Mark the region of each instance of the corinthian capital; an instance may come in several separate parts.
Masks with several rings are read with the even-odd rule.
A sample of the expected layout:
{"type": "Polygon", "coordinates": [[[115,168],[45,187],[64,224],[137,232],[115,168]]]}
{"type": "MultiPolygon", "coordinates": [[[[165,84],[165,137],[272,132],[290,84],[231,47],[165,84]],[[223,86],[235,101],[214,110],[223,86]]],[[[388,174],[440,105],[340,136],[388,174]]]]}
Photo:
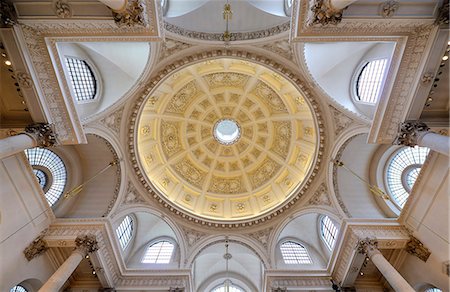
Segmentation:
{"type": "Polygon", "coordinates": [[[75,243],[78,249],[84,252],[85,254],[94,252],[98,250],[99,249],[97,239],[96,241],[96,236],[91,234],[87,234],[89,235],[79,236],[75,239],[75,243]]]}
{"type": "Polygon", "coordinates": [[[46,241],[42,238],[44,238],[44,234],[42,234],[39,236],[28,245],[23,252],[27,260],[29,261],[45,252],[48,248],[46,241]]]}
{"type": "Polygon", "coordinates": [[[317,24],[326,25],[331,24],[336,25],[341,22],[342,19],[343,9],[335,9],[332,5],[331,0],[311,0],[311,7],[312,15],[308,21],[310,25],[317,24]]]}
{"type": "Polygon", "coordinates": [[[426,132],[430,129],[426,124],[420,121],[407,121],[400,124],[399,132],[394,142],[395,145],[401,145],[413,147],[417,145],[418,139],[422,133],[426,132]]]}
{"type": "Polygon", "coordinates": [[[145,12],[145,8],[143,4],[140,0],[128,0],[124,8],[120,11],[114,11],[113,9],[113,14],[114,20],[119,27],[126,26],[130,27],[138,25],[142,26],[146,26],[144,12],[145,12]]]}
{"type": "Polygon", "coordinates": [[[50,147],[55,145],[57,141],[56,140],[56,135],[53,130],[52,125],[45,123],[37,123],[29,125],[25,128],[26,135],[27,134],[32,137],[36,140],[39,147],[50,147]]]}
{"type": "Polygon", "coordinates": [[[359,241],[357,247],[357,251],[361,254],[367,254],[378,249],[378,241],[374,238],[366,238],[359,241]]]}

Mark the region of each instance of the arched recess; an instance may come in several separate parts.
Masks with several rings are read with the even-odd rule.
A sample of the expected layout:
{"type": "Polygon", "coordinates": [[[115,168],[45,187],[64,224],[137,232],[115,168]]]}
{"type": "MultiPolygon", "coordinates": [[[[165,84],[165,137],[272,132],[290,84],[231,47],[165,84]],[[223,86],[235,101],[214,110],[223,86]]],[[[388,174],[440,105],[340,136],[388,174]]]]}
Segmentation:
{"type": "Polygon", "coordinates": [[[27,292],[36,292],[40,289],[43,284],[39,279],[31,278],[29,278],[15,285],[19,285],[21,286],[27,290],[27,292]]]}
{"type": "Polygon", "coordinates": [[[83,217],[104,217],[109,213],[117,199],[122,178],[121,171],[121,165],[119,157],[116,151],[109,141],[97,134],[89,133],[86,135],[88,143],[76,145],[57,147],[62,151],[68,153],[73,153],[73,169],[76,169],[79,176],[77,184],[72,184],[65,189],[64,193],[68,197],[63,197],[55,207],[55,216],[60,217],[76,218],[83,217]],[[82,185],[79,192],[73,190],[82,185]],[[108,167],[113,161],[115,164],[108,167]]]}
{"type": "Polygon", "coordinates": [[[104,111],[123,97],[127,92],[131,90],[144,73],[150,69],[153,48],[151,49],[152,45],[146,42],[58,42],[57,47],[61,64],[65,75],[65,79],[79,115],[82,120],[85,120],[92,116],[104,111]],[[66,57],[79,59],[85,61],[92,70],[96,79],[97,95],[95,99],[88,102],[76,102],[76,94],[71,83],[70,73],[66,63],[66,57]]]}
{"type": "Polygon", "coordinates": [[[386,69],[384,71],[381,86],[380,95],[383,90],[390,63],[395,47],[395,43],[386,41],[371,41],[369,42],[336,42],[306,43],[297,47],[299,58],[304,61],[311,76],[320,87],[333,101],[338,103],[349,111],[361,116],[372,119],[376,108],[376,104],[372,105],[357,101],[355,97],[355,85],[359,74],[364,65],[368,62],[379,59],[387,59],[386,69]]]}
{"type": "Polygon", "coordinates": [[[140,269],[170,269],[181,268],[186,258],[186,250],[184,237],[176,224],[169,217],[165,216],[157,210],[148,206],[134,206],[123,209],[111,218],[111,224],[114,234],[116,248],[122,256],[123,264],[127,269],[137,268],[140,269]],[[172,241],[175,245],[174,255],[171,263],[162,265],[146,264],[140,262],[149,244],[156,242],[158,239],[172,241]],[[133,216],[135,222],[134,233],[130,243],[126,249],[122,251],[117,238],[116,229],[122,220],[126,215],[133,216]]]}
{"type": "Polygon", "coordinates": [[[211,238],[208,243],[203,245],[199,252],[195,254],[192,264],[195,291],[208,291],[223,282],[228,278],[234,283],[249,291],[263,291],[261,286],[264,268],[264,264],[259,255],[248,245],[239,240],[231,238],[226,239],[222,236],[219,237],[211,238]],[[227,278],[226,261],[223,255],[226,253],[225,242],[227,239],[229,245],[228,252],[232,256],[228,264],[229,268],[227,278]]]}
{"type": "Polygon", "coordinates": [[[373,158],[377,156],[378,150],[384,146],[380,145],[367,143],[367,129],[362,128],[358,128],[345,132],[336,144],[332,152],[332,158],[328,170],[328,175],[329,185],[333,186],[332,193],[347,216],[358,218],[379,218],[396,217],[396,214],[385,207],[387,202],[371,192],[366,182],[376,185],[377,184],[372,178],[371,170],[373,166],[376,166],[378,161],[373,158]],[[346,167],[358,175],[361,179],[359,178],[343,167],[336,166],[332,161],[338,160],[344,163],[346,167]]]}
{"type": "MultiPolygon", "coordinates": [[[[281,269],[316,270],[327,269],[334,249],[330,251],[325,244],[321,236],[320,229],[320,219],[324,216],[328,216],[339,227],[341,221],[336,214],[329,210],[318,208],[309,208],[298,211],[284,220],[277,226],[276,231],[271,239],[269,246],[271,262],[274,263],[274,268],[281,269]],[[281,255],[280,246],[284,241],[292,241],[303,245],[307,250],[312,261],[312,264],[285,264],[281,255]]],[[[339,232],[337,235],[336,242],[339,240],[339,232]]]]}

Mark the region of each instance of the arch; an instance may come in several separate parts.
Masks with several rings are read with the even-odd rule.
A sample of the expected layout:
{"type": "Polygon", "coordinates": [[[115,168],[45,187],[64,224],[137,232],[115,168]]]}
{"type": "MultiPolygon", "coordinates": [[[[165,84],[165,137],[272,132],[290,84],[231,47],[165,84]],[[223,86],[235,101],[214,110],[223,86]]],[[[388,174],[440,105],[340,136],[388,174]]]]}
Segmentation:
{"type": "Polygon", "coordinates": [[[147,244],[147,247],[143,256],[141,259],[141,263],[156,264],[168,264],[172,262],[175,255],[175,249],[177,245],[175,241],[169,237],[158,237],[153,240],[147,244]]]}
{"type": "Polygon", "coordinates": [[[187,260],[186,265],[187,268],[192,268],[193,263],[202,251],[208,247],[220,243],[224,243],[227,238],[230,243],[235,243],[240,244],[244,246],[253,251],[256,256],[260,259],[266,269],[271,266],[269,261],[265,255],[264,251],[260,248],[258,243],[242,235],[228,235],[211,235],[197,243],[190,254],[187,260]]]}
{"type": "MultiPolygon", "coordinates": [[[[175,240],[178,246],[179,250],[180,265],[183,265],[186,259],[187,248],[185,243],[186,241],[183,234],[177,224],[170,217],[166,216],[157,209],[153,207],[146,205],[135,205],[121,210],[114,214],[114,216],[110,218],[112,222],[116,221],[120,219],[127,215],[132,214],[139,212],[149,213],[150,214],[160,218],[161,220],[169,226],[175,235],[175,240]]],[[[119,246],[113,245],[119,250],[121,250],[119,246]]],[[[137,220],[136,222],[137,226],[139,223],[137,220]]]]}
{"type": "Polygon", "coordinates": [[[285,264],[312,264],[313,261],[309,252],[307,248],[304,243],[299,240],[294,239],[284,238],[279,241],[279,248],[281,252],[282,258],[285,264]]]}
{"type": "MultiPolygon", "coordinates": [[[[198,291],[202,291],[209,292],[215,287],[216,287],[224,282],[222,281],[225,280],[227,276],[226,273],[217,273],[209,277],[202,283],[198,286],[198,291]]],[[[231,282],[235,283],[242,288],[247,292],[254,291],[258,291],[257,287],[250,281],[239,273],[229,272],[228,277],[233,280],[231,282]]]]}

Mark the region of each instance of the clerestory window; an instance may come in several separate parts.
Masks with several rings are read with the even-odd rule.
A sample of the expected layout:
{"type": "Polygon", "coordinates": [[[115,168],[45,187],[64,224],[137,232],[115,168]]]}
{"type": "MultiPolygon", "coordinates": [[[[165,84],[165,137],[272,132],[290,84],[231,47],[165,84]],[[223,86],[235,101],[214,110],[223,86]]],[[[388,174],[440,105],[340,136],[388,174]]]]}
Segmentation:
{"type": "Polygon", "coordinates": [[[133,231],[133,221],[132,217],[127,215],[122,221],[118,227],[117,226],[116,232],[118,239],[122,249],[124,250],[126,248],[130,241],[132,237],[133,231]]]}
{"type": "Polygon", "coordinates": [[[166,264],[170,263],[173,254],[174,248],[174,244],[168,241],[159,241],[155,243],[154,243],[148,247],[144,256],[141,262],[143,263],[162,264],[166,264]]]}
{"type": "Polygon", "coordinates": [[[85,60],[77,59],[79,58],[66,57],[65,59],[67,68],[69,73],[72,86],[75,94],[75,98],[78,102],[82,102],[91,101],[95,99],[97,92],[97,82],[92,69],[85,60]]]}
{"type": "Polygon", "coordinates": [[[332,250],[335,244],[338,233],[338,229],[332,220],[327,216],[323,216],[321,219],[321,223],[320,225],[322,238],[329,250],[332,250]]]}
{"type": "Polygon", "coordinates": [[[291,241],[287,241],[280,245],[280,247],[281,253],[285,264],[310,264],[313,262],[312,261],[308,253],[308,252],[304,246],[298,243],[291,241]]]}
{"type": "Polygon", "coordinates": [[[356,95],[357,101],[372,104],[376,103],[381,92],[382,83],[385,73],[387,65],[387,59],[379,59],[364,63],[360,71],[356,81],[356,95]]]}

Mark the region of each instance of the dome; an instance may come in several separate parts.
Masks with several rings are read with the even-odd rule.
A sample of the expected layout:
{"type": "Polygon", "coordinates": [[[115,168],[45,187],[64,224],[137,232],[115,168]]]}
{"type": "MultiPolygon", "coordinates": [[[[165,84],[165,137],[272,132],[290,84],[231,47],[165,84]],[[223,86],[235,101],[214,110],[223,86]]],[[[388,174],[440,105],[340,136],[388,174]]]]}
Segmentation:
{"type": "Polygon", "coordinates": [[[318,135],[314,113],[302,93],[288,80],[271,69],[252,62],[230,58],[221,58],[188,65],[161,81],[148,95],[140,108],[134,133],[136,141],[135,151],[140,169],[146,180],[163,202],[182,212],[207,220],[232,222],[252,219],[272,211],[289,201],[302,186],[309,173],[317,155],[318,135]]]}

